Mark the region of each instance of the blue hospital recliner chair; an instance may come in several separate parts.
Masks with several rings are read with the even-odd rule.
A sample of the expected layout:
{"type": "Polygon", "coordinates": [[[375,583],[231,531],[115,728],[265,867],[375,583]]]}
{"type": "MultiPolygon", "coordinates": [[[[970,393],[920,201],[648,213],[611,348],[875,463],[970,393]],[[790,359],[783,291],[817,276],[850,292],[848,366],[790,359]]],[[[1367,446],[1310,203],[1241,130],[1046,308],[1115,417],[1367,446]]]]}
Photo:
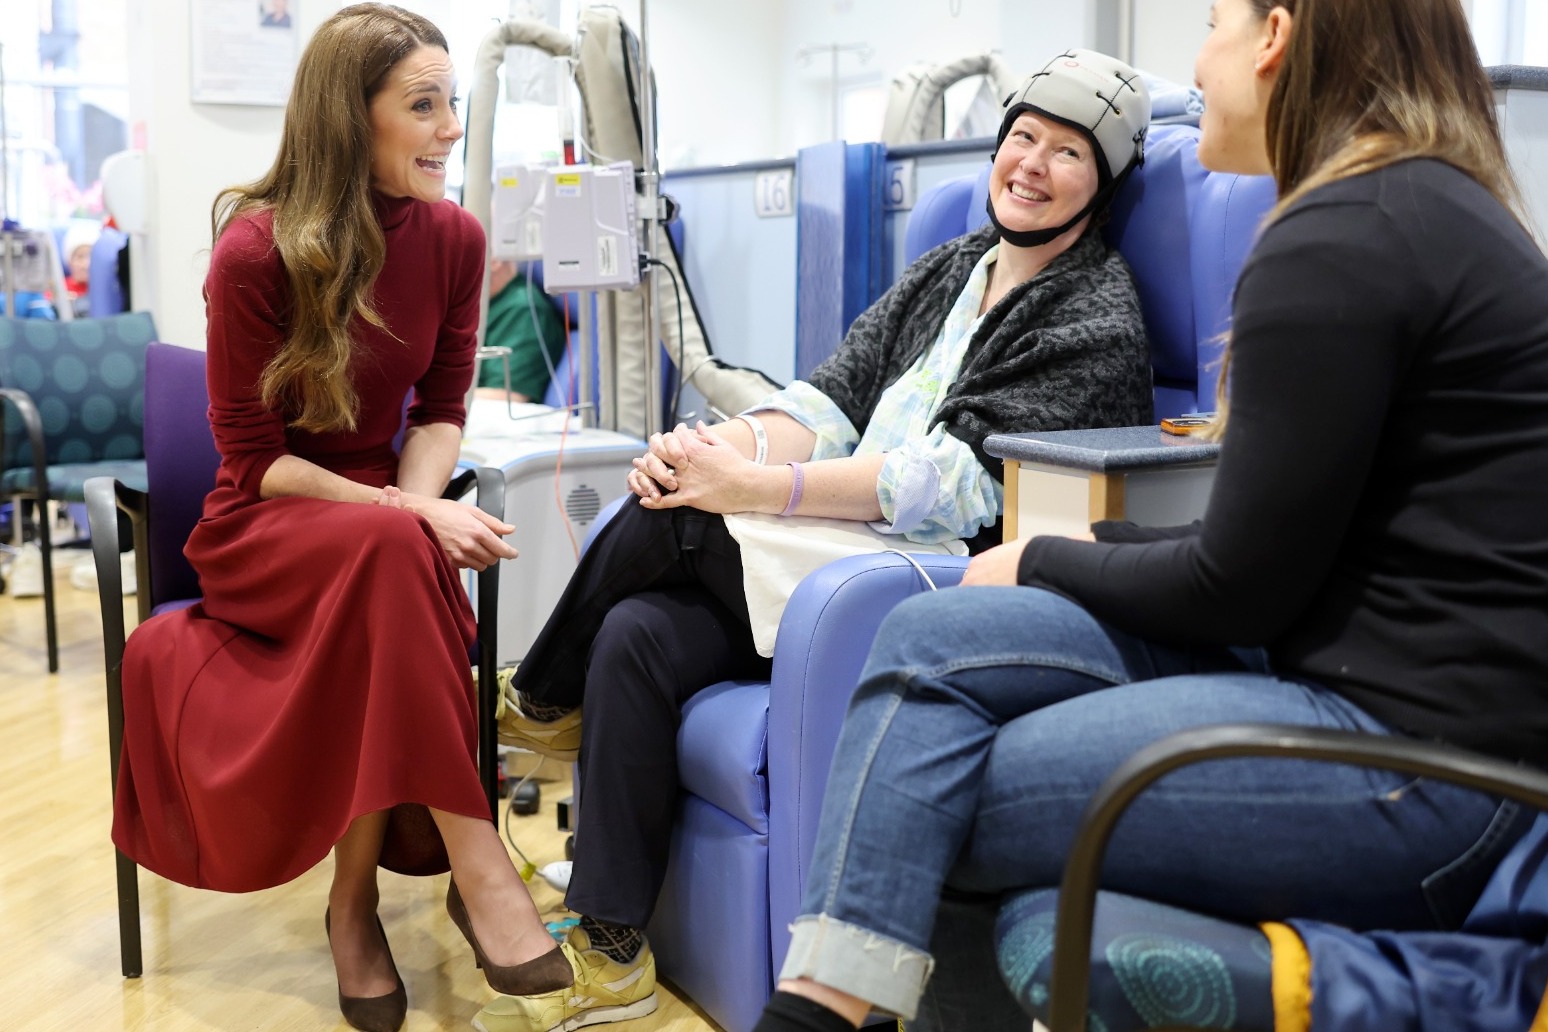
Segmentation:
{"type": "MultiPolygon", "coordinates": [[[[679,734],[680,808],[666,881],[649,932],[660,971],[729,1032],[749,1032],[768,997],[789,942],[788,926],[797,915],[838,730],[880,620],[904,597],[929,588],[913,565],[897,554],[845,558],[815,572],[797,587],[780,625],[770,681],[716,683],[688,702],[679,734]]],[[[1196,128],[1154,127],[1145,163],[1122,192],[1106,231],[1133,267],[1157,359],[1157,416],[1212,407],[1215,357],[1239,268],[1275,192],[1269,180],[1208,173],[1198,165],[1196,128]]],[[[912,256],[982,224],[985,175],[947,182],[919,199],[905,238],[912,256]]],[[[924,553],[914,557],[939,587],[958,584],[966,560],[924,553]]]]}

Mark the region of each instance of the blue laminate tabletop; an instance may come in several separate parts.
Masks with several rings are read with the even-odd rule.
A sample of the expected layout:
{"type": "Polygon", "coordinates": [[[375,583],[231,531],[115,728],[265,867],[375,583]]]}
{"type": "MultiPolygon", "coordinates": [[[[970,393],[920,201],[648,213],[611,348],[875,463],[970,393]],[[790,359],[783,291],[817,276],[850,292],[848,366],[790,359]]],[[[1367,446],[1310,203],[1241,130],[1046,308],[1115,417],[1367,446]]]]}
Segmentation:
{"type": "Polygon", "coordinates": [[[990,435],[985,442],[985,449],[990,455],[1003,459],[1105,473],[1212,462],[1219,456],[1219,443],[1163,433],[1158,426],[1145,426],[990,435]]]}

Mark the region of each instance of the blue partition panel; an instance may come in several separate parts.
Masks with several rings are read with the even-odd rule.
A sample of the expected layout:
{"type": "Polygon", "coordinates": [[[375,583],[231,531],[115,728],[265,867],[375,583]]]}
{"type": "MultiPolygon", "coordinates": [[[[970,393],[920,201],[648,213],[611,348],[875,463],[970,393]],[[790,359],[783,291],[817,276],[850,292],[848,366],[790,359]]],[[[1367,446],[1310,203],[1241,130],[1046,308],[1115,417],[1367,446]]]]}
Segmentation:
{"type": "MultiPolygon", "coordinates": [[[[948,180],[978,173],[987,164],[994,149],[994,138],[976,138],[904,145],[890,149],[887,155],[888,166],[900,161],[913,161],[912,192],[915,206],[933,189],[948,180]]],[[[896,207],[886,211],[884,248],[889,262],[887,284],[895,283],[908,264],[909,252],[906,242],[908,227],[914,212],[914,207],[896,207]]]]}
{"type": "Polygon", "coordinates": [[[796,376],[803,377],[836,349],[850,323],[886,289],[888,272],[882,204],[885,173],[885,148],[879,144],[848,144],[838,141],[802,149],[797,156],[797,310],[796,376]]]}
{"type": "MultiPolygon", "coordinates": [[[[795,376],[796,224],[793,206],[784,217],[759,217],[756,211],[756,185],[760,174],[793,168],[793,159],[716,168],[678,170],[663,175],[663,190],[682,205],[677,225],[685,227],[685,245],[680,256],[686,288],[691,290],[714,355],[731,365],[756,368],[781,384],[795,376]]],[[[700,399],[683,408],[704,411],[700,399]]]]}

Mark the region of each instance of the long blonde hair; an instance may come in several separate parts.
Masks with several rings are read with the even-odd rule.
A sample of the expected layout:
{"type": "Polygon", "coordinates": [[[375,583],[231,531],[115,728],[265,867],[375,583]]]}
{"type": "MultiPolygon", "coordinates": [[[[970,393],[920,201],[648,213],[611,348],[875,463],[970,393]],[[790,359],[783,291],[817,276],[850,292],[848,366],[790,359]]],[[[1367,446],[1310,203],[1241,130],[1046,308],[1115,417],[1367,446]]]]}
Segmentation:
{"type": "Polygon", "coordinates": [[[370,178],[373,135],[369,104],[397,63],[424,45],[448,49],[444,35],[426,19],[390,4],[362,3],[342,9],[320,26],[301,56],[287,108],[278,153],[269,171],[258,181],[221,190],[212,207],[212,236],[217,239],[237,216],[266,209],[273,212],[273,236],[291,288],[285,340],[264,371],[259,385],[263,403],[285,414],[289,425],[313,432],[353,431],[358,415],[358,398],[349,372],[354,349],[349,330],[355,316],[384,329],[372,302],[373,287],[385,261],[385,238],[373,207],[370,178]]]}
{"type": "MultiPolygon", "coordinates": [[[[1476,53],[1466,16],[1457,0],[1246,0],[1262,20],[1281,7],[1295,19],[1283,63],[1266,112],[1266,140],[1270,164],[1278,189],[1278,201],[1264,222],[1270,225],[1298,200],[1319,187],[1417,157],[1433,158],[1451,165],[1480,183],[1524,223],[1522,198],[1510,172],[1494,110],[1492,88],[1476,53]]],[[[1221,359],[1215,437],[1226,422],[1230,341],[1221,359]]]]}

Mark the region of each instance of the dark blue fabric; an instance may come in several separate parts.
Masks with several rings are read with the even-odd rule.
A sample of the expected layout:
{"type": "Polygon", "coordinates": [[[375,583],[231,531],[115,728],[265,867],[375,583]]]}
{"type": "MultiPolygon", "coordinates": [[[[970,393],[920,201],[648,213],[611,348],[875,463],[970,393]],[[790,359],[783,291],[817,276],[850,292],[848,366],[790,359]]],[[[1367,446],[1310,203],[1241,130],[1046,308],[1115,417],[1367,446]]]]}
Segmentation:
{"type": "Polygon", "coordinates": [[[1312,1028],[1356,1032],[1493,1032],[1528,1028],[1540,1008],[1548,983],[1548,815],[1541,815],[1500,864],[1461,929],[1455,933],[1385,932],[1356,933],[1328,923],[1300,920],[1289,921],[1305,942],[1312,960],[1312,1028]]]}
{"type": "Polygon", "coordinates": [[[797,177],[800,183],[798,211],[796,378],[804,378],[836,349],[852,322],[882,294],[885,284],[885,259],[883,254],[882,209],[885,151],[880,144],[851,144],[835,141],[803,149],[797,157],[797,177]]]}
{"type": "MultiPolygon", "coordinates": [[[[1258,928],[1229,922],[1115,893],[1101,893],[1096,910],[1091,953],[1091,1004],[1088,1027],[1108,1032],[1173,1027],[1270,1031],[1274,1028],[1270,942],[1258,928]]],[[[1057,890],[1045,889],[1015,894],[1003,904],[994,934],[1000,970],[1009,988],[1027,1011],[1047,1021],[1057,890]]]]}
{"type": "MultiPolygon", "coordinates": [[[[1541,1007],[1548,981],[1548,815],[1541,815],[1500,864],[1460,930],[1453,932],[1357,932],[1323,921],[1289,920],[1311,957],[1311,1029],[1344,1032],[1495,1032],[1528,1029],[1541,1007]]],[[[1170,1026],[1273,1030],[1268,942],[1258,929],[1104,891],[1098,897],[1091,954],[1091,1004],[1087,1027],[1112,1032],[1170,1026]]],[[[1037,889],[1007,898],[1000,911],[995,934],[998,965],[1009,989],[1024,1009],[1046,1020],[1057,892],[1037,889]]]]}
{"type": "MultiPolygon", "coordinates": [[[[145,462],[142,460],[92,462],[46,467],[45,471],[51,498],[57,501],[84,502],[84,481],[97,476],[107,476],[118,480],[128,487],[142,492],[147,489],[145,462]]],[[[31,492],[34,488],[34,471],[29,465],[5,470],[0,476],[0,495],[31,492]]]]}

